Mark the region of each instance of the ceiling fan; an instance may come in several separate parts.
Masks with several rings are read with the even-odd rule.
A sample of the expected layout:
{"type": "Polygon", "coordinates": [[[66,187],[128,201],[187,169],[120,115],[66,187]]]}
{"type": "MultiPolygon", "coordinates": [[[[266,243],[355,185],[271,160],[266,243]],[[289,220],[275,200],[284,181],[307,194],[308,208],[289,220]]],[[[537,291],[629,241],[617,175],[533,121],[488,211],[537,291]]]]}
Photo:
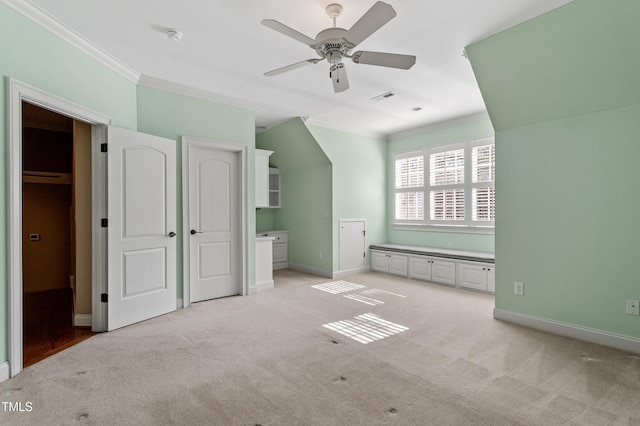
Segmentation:
{"type": "Polygon", "coordinates": [[[274,76],[311,64],[316,64],[325,59],[330,63],[330,76],[332,80],[335,92],[343,92],[349,88],[346,70],[342,62],[343,58],[350,58],[355,63],[381,66],[409,70],[415,63],[417,57],[410,55],[365,51],[358,51],[351,53],[352,49],[371,35],[396,16],[396,12],[391,5],[378,1],[348,30],[336,26],[336,19],[344,8],[338,4],[331,4],[326,7],[326,12],[333,21],[333,26],[322,31],[313,39],[273,19],[262,20],[261,24],[303,43],[315,50],[320,58],[312,58],[264,73],[265,76],[274,76]]]}

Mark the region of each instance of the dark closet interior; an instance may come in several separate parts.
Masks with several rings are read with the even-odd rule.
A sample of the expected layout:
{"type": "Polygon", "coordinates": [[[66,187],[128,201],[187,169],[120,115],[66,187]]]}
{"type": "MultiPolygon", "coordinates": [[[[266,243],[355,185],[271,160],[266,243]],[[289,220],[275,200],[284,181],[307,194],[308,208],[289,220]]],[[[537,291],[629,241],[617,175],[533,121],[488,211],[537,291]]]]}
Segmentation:
{"type": "Polygon", "coordinates": [[[74,120],[60,114],[23,102],[23,142],[22,231],[23,317],[23,364],[28,366],[91,335],[90,327],[74,327],[76,257],[76,233],[74,200],[74,120]]]}

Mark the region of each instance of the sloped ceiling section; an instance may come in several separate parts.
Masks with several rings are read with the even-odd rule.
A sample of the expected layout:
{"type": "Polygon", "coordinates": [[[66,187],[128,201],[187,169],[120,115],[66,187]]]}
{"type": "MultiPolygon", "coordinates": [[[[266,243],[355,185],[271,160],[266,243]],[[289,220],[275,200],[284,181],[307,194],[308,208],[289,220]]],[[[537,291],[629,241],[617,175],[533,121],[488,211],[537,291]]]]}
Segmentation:
{"type": "Polygon", "coordinates": [[[316,166],[327,165],[331,163],[322,149],[301,118],[294,118],[288,121],[256,135],[256,147],[260,149],[267,149],[275,152],[270,158],[270,164],[282,170],[296,170],[312,168],[316,166]]]}
{"type": "Polygon", "coordinates": [[[599,0],[578,0],[467,47],[466,51],[471,63],[495,131],[639,103],[640,99],[640,49],[636,46],[640,36],[640,3],[636,0],[617,0],[613,3],[599,0]]]}

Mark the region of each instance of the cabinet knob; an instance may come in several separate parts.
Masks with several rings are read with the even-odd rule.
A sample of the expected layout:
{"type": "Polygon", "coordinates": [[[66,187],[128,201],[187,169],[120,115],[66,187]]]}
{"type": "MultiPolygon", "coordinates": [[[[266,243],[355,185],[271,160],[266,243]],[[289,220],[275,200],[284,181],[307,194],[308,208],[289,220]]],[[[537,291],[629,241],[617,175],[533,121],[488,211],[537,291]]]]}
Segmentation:
{"type": "Polygon", "coordinates": [[[197,231],[193,229],[190,232],[191,235],[199,234],[203,232],[201,232],[197,231]]]}
{"type": "Polygon", "coordinates": [[[172,231],[173,232],[169,232],[168,236],[171,237],[175,237],[176,235],[176,233],[172,231]]]}

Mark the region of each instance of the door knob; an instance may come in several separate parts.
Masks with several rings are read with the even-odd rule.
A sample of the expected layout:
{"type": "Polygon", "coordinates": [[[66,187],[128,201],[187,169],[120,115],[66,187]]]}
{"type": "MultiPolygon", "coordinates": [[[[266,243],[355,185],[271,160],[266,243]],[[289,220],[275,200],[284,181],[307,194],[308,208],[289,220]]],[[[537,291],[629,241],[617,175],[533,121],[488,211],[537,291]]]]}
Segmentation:
{"type": "Polygon", "coordinates": [[[203,232],[201,232],[197,231],[193,229],[190,232],[191,235],[199,234],[203,232]]]}
{"type": "Polygon", "coordinates": [[[173,232],[171,232],[167,235],[170,237],[175,237],[176,235],[176,233],[172,231],[173,232]]]}

